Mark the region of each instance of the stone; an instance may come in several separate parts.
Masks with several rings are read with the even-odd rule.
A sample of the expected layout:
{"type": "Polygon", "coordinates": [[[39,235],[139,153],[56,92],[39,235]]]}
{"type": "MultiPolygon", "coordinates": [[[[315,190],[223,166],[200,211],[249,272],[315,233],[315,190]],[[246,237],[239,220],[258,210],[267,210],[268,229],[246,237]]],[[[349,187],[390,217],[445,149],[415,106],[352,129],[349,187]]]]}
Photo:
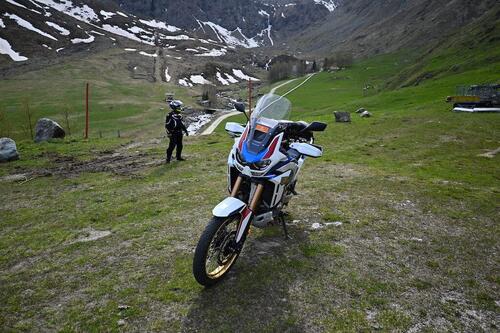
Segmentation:
{"type": "Polygon", "coordinates": [[[336,122],[351,122],[351,120],[350,113],[348,112],[335,111],[334,114],[336,122]]]}
{"type": "Polygon", "coordinates": [[[123,326],[126,325],[126,321],[124,319],[120,319],[117,321],[117,325],[119,326],[123,326]]]}
{"type": "Polygon", "coordinates": [[[35,142],[39,143],[40,142],[45,141],[56,138],[65,138],[65,132],[63,128],[56,122],[50,119],[46,118],[42,118],[38,120],[35,129],[35,142]]]}
{"type": "Polygon", "coordinates": [[[364,108],[360,108],[355,112],[359,114],[360,113],[364,113],[362,112],[368,111],[364,108]]]}
{"type": "Polygon", "coordinates": [[[320,229],[324,227],[319,223],[316,222],[312,224],[311,229],[314,230],[320,229]]]}
{"type": "Polygon", "coordinates": [[[327,226],[335,226],[335,227],[343,225],[342,224],[342,222],[338,221],[334,221],[336,222],[328,222],[324,224],[327,226]]]}
{"type": "Polygon", "coordinates": [[[365,118],[370,117],[373,115],[369,112],[365,110],[365,111],[362,112],[360,116],[365,118]]]}
{"type": "Polygon", "coordinates": [[[9,138],[1,138],[0,141],[0,162],[7,162],[17,160],[19,159],[19,154],[18,154],[16,145],[15,141],[9,138]]]}

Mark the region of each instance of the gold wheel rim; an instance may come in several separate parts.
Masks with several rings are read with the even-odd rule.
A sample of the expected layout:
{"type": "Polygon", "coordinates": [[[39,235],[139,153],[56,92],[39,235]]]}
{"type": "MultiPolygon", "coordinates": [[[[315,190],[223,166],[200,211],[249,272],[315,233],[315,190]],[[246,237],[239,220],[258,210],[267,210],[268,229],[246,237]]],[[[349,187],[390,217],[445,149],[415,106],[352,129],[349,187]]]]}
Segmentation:
{"type": "MultiPolygon", "coordinates": [[[[221,230],[226,228],[227,226],[231,224],[232,220],[226,220],[219,228],[216,233],[214,238],[209,246],[209,250],[205,258],[205,268],[207,275],[210,279],[216,279],[220,277],[226,273],[236,259],[238,254],[235,252],[229,257],[225,259],[223,264],[216,267],[213,270],[209,271],[208,263],[213,259],[218,260],[218,258],[213,258],[213,255],[209,257],[209,254],[212,247],[212,243],[216,238],[216,237],[221,230]]],[[[222,251],[224,249],[218,249],[218,251],[222,251]]],[[[227,232],[231,234],[231,231],[227,232]]],[[[216,252],[217,254],[220,252],[216,252]]],[[[237,228],[237,222],[236,225],[237,228]]]]}

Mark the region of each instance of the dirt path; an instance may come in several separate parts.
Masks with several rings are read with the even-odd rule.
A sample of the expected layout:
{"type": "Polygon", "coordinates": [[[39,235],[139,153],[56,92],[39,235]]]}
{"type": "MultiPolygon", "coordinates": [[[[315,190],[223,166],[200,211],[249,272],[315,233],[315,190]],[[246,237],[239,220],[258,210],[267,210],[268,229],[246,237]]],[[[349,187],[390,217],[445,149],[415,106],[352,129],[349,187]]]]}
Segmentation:
{"type": "Polygon", "coordinates": [[[270,92],[272,94],[274,94],[276,90],[298,79],[292,79],[290,80],[289,80],[271,89],[270,92]]]}

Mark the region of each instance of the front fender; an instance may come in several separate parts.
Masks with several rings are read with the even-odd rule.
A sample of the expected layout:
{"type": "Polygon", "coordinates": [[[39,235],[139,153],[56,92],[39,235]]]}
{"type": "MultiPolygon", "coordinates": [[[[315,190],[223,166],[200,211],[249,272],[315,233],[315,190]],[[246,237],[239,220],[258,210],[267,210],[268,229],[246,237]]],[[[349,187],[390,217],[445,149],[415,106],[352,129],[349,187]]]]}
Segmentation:
{"type": "Polygon", "coordinates": [[[232,197],[227,197],[222,201],[214,208],[212,212],[215,217],[227,217],[232,215],[237,212],[241,212],[246,206],[246,204],[242,201],[236,198],[232,197]]]}

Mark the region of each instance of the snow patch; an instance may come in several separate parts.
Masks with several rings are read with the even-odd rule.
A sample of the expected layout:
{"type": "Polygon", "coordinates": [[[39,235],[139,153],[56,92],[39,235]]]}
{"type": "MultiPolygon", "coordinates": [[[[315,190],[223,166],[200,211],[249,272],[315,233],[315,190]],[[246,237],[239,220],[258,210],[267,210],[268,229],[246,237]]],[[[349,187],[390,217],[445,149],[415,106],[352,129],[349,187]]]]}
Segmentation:
{"type": "Polygon", "coordinates": [[[263,16],[267,16],[268,18],[270,17],[269,13],[261,9],[258,13],[259,13],[259,15],[263,16]]]}
{"type": "Polygon", "coordinates": [[[229,81],[227,79],[223,78],[220,72],[217,72],[216,75],[217,80],[223,85],[229,85],[229,81]]]}
{"type": "Polygon", "coordinates": [[[95,37],[87,33],[88,37],[89,38],[84,39],[80,38],[71,39],[71,41],[73,44],[86,43],[86,44],[91,43],[95,40],[95,37]]]}
{"type": "Polygon", "coordinates": [[[2,19],[0,17],[0,28],[5,28],[6,27],[2,19]]]}
{"type": "Polygon", "coordinates": [[[190,79],[194,84],[211,84],[213,83],[207,80],[201,75],[192,75],[191,74],[190,79]]]}
{"type": "Polygon", "coordinates": [[[133,52],[137,51],[137,49],[131,48],[126,48],[123,50],[133,52]]]}
{"type": "Polygon", "coordinates": [[[189,82],[190,81],[186,78],[182,78],[184,79],[179,79],[179,81],[178,81],[180,85],[187,87],[193,87],[193,84],[189,82]]]}
{"type": "Polygon", "coordinates": [[[129,31],[135,34],[143,33],[148,34],[153,34],[149,31],[148,31],[136,26],[132,26],[134,27],[128,28],[128,32],[129,31]]]}
{"type": "Polygon", "coordinates": [[[108,24],[103,24],[102,29],[111,33],[133,40],[150,45],[155,45],[152,42],[141,39],[135,35],[117,26],[113,26],[108,24]]]}
{"type": "Polygon", "coordinates": [[[249,38],[245,36],[239,27],[232,31],[230,31],[225,28],[210,21],[200,22],[210,27],[216,35],[220,42],[224,42],[228,45],[235,46],[241,46],[247,48],[254,48],[260,46],[253,38],[249,38]],[[239,33],[240,38],[236,37],[239,33]]]}
{"type": "Polygon", "coordinates": [[[166,82],[170,82],[171,78],[171,76],[169,74],[169,69],[170,68],[166,67],[165,72],[165,76],[166,82]]]}
{"type": "Polygon", "coordinates": [[[57,41],[57,39],[51,35],[42,31],[42,30],[36,28],[29,22],[25,20],[14,14],[9,14],[7,13],[3,15],[7,17],[8,17],[15,21],[20,26],[29,30],[37,33],[43,36],[51,39],[57,41]]]}
{"type": "Polygon", "coordinates": [[[326,7],[330,12],[333,12],[337,7],[337,5],[334,0],[314,0],[316,4],[322,5],[326,7]]]}
{"type": "Polygon", "coordinates": [[[17,62],[21,61],[25,61],[29,59],[28,58],[20,55],[19,53],[14,51],[8,41],[2,38],[0,38],[0,54],[4,54],[9,56],[12,60],[17,62]]]}
{"type": "Polygon", "coordinates": [[[94,10],[87,5],[82,5],[81,7],[74,5],[71,1],[67,0],[58,0],[57,2],[53,0],[35,0],[36,2],[41,3],[54,9],[70,16],[76,19],[87,23],[98,22],[100,21],[98,15],[94,11],[94,10]]]}
{"type": "Polygon", "coordinates": [[[225,49],[213,49],[208,52],[206,52],[201,54],[197,54],[194,56],[207,57],[214,57],[223,56],[226,54],[227,50],[225,49]]]}
{"type": "Polygon", "coordinates": [[[53,22],[48,21],[44,22],[49,26],[57,30],[60,34],[65,36],[70,35],[70,31],[64,28],[53,22]]]}
{"type": "Polygon", "coordinates": [[[233,69],[232,71],[235,76],[243,80],[249,81],[247,80],[256,81],[260,81],[259,79],[249,76],[243,73],[242,70],[237,69],[233,69]]]}
{"type": "Polygon", "coordinates": [[[124,17],[128,18],[128,16],[122,12],[118,11],[116,13],[121,16],[124,17]]]}
{"type": "Polygon", "coordinates": [[[158,57],[158,54],[154,53],[155,54],[151,54],[143,51],[140,51],[139,54],[142,55],[150,57],[156,57],[154,58],[158,57]]]}
{"type": "Polygon", "coordinates": [[[231,75],[227,73],[224,73],[224,74],[229,82],[230,83],[237,83],[240,82],[231,75]]]}
{"type": "Polygon", "coordinates": [[[177,27],[170,25],[168,25],[164,22],[153,20],[148,21],[141,19],[139,21],[144,24],[151,27],[156,28],[167,30],[167,31],[172,32],[180,31],[181,29],[177,27]]]}
{"type": "Polygon", "coordinates": [[[185,35],[181,35],[167,36],[163,36],[165,35],[161,36],[165,39],[170,40],[194,40],[194,39],[189,37],[189,36],[185,35]]]}
{"type": "Polygon", "coordinates": [[[5,0],[9,3],[16,6],[26,9],[28,9],[28,8],[21,4],[20,4],[17,2],[13,0],[5,0]]]}
{"type": "Polygon", "coordinates": [[[111,18],[116,15],[117,15],[116,13],[104,11],[105,10],[101,10],[100,13],[104,18],[106,20],[110,19],[111,18]]]}

